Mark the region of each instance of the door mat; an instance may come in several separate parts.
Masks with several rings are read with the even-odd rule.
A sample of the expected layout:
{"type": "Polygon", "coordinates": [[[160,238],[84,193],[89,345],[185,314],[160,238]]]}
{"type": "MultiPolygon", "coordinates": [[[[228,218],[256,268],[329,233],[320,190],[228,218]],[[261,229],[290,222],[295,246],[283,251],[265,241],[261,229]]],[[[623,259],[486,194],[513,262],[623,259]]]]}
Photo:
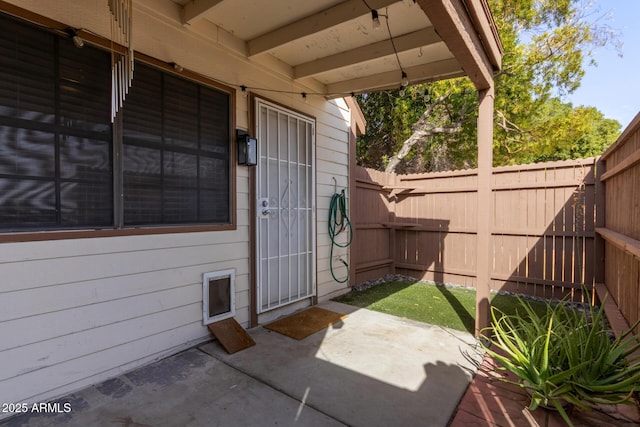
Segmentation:
{"type": "Polygon", "coordinates": [[[227,353],[232,354],[255,345],[255,341],[253,339],[241,325],[233,318],[229,318],[208,325],[208,329],[220,343],[227,353]]]}
{"type": "Polygon", "coordinates": [[[347,317],[347,315],[345,315],[317,307],[312,307],[303,311],[265,325],[263,327],[274,331],[298,340],[301,340],[347,317]]]}

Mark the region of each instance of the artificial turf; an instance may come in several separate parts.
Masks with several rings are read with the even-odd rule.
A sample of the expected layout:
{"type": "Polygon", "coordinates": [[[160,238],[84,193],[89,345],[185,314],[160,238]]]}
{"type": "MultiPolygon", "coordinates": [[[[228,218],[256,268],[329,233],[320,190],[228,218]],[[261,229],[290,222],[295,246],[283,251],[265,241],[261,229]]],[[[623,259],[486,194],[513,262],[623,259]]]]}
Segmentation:
{"type": "MultiPolygon", "coordinates": [[[[336,301],[422,322],[451,328],[463,331],[474,332],[475,307],[475,291],[470,289],[440,286],[423,282],[392,281],[379,284],[362,291],[353,291],[337,298],[336,301]]],[[[516,297],[505,295],[497,294],[492,296],[492,305],[507,314],[515,313],[520,305],[516,297]]],[[[529,302],[535,309],[544,312],[545,308],[544,302],[529,302]]]]}

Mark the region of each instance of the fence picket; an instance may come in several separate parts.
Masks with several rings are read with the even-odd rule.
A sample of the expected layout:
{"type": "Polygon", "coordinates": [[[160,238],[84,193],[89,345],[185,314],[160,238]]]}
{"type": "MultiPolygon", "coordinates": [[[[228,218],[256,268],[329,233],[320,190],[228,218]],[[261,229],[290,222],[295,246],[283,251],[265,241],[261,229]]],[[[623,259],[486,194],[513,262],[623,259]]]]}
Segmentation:
{"type": "MultiPolygon", "coordinates": [[[[507,289],[539,295],[559,297],[593,283],[594,268],[584,266],[584,260],[590,259],[594,237],[595,188],[593,176],[594,159],[578,160],[494,168],[493,182],[495,187],[493,194],[494,211],[492,248],[494,255],[492,290],[507,289]]],[[[423,279],[475,286],[475,229],[477,196],[476,192],[477,174],[472,170],[392,176],[379,171],[357,168],[356,209],[352,217],[362,243],[352,254],[356,270],[356,285],[371,278],[370,263],[391,258],[395,261],[375,271],[381,276],[393,271],[423,279]],[[376,229],[362,229],[357,226],[372,223],[382,224],[376,229]],[[391,242],[394,248],[370,248],[374,244],[383,244],[391,242]],[[386,239],[373,238],[376,232],[386,239]],[[367,266],[366,271],[360,271],[358,266],[367,266]]]]}

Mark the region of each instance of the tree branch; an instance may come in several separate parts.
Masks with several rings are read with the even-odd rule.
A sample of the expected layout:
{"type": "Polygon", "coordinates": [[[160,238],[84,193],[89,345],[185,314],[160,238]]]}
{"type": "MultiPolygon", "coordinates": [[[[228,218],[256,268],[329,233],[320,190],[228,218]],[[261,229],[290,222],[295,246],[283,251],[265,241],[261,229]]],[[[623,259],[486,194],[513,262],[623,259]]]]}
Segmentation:
{"type": "Polygon", "coordinates": [[[428,107],[418,120],[412,127],[413,132],[411,136],[404,141],[398,153],[390,158],[385,171],[389,173],[393,173],[402,160],[408,155],[415,144],[422,141],[426,138],[438,134],[454,134],[460,132],[468,111],[468,107],[466,101],[462,106],[457,120],[450,126],[438,126],[428,121],[435,108],[440,105],[448,107],[444,102],[453,94],[453,89],[444,95],[440,96],[431,104],[428,107]]]}

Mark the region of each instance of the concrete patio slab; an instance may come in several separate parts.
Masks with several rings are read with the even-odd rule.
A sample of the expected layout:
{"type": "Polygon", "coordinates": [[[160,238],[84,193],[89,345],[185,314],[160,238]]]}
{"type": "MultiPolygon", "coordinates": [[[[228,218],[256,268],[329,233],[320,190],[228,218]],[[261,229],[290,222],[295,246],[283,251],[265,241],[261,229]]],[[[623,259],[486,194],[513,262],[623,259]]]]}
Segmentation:
{"type": "Polygon", "coordinates": [[[298,341],[263,328],[252,329],[251,334],[258,345],[239,353],[228,355],[215,343],[204,345],[201,349],[239,370],[266,383],[310,407],[328,415],[342,423],[354,426],[446,426],[475,371],[475,366],[466,359],[465,353],[473,354],[475,339],[470,334],[399,318],[334,302],[327,302],[320,307],[349,315],[344,320],[303,340],[298,341]]]}
{"type": "Polygon", "coordinates": [[[282,425],[337,426],[342,425],[329,417],[311,409],[301,410],[301,403],[230,367],[197,349],[194,348],[61,399],[58,402],[69,402],[72,409],[70,413],[45,415],[34,413],[10,419],[1,425],[12,426],[106,426],[114,427],[121,426],[251,426],[282,425]]]}
{"type": "Polygon", "coordinates": [[[260,327],[249,331],[257,345],[229,356],[216,342],[211,342],[83,390],[58,401],[71,404],[72,412],[56,414],[27,414],[0,422],[4,426],[256,426],[272,425],[327,426],[337,425],[368,426],[446,426],[475,371],[474,365],[466,359],[464,354],[471,351],[475,341],[472,335],[331,302],[320,307],[350,315],[332,327],[298,341],[260,327]]]}

